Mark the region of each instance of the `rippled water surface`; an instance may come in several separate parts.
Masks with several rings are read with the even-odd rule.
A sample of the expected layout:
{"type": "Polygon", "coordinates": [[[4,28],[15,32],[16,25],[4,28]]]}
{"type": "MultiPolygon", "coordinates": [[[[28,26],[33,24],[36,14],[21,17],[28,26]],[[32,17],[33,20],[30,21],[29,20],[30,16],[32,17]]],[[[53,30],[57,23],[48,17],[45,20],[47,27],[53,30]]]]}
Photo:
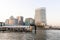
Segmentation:
{"type": "Polygon", "coordinates": [[[41,30],[37,31],[36,35],[34,32],[30,33],[29,33],[21,32],[23,33],[19,32],[0,32],[0,40],[60,40],[60,30],[41,30]]]}
{"type": "Polygon", "coordinates": [[[49,40],[60,40],[60,30],[46,30],[46,35],[47,35],[46,39],[49,40]]]}

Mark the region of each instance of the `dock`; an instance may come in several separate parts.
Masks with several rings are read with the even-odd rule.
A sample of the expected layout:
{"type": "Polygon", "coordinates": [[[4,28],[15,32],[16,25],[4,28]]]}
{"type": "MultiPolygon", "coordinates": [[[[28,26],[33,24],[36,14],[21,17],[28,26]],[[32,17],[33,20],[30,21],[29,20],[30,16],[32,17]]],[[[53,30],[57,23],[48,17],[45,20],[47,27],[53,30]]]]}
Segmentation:
{"type": "MultiPolygon", "coordinates": [[[[24,32],[22,31],[27,32],[32,32],[33,29],[32,26],[0,26],[0,31],[5,31],[16,32],[24,32]]],[[[36,27],[39,28],[36,30],[60,30],[60,28],[40,28],[36,27]]]]}
{"type": "Polygon", "coordinates": [[[0,31],[5,31],[16,32],[21,32],[25,31],[26,32],[30,32],[30,26],[1,26],[0,29],[0,31]]]}

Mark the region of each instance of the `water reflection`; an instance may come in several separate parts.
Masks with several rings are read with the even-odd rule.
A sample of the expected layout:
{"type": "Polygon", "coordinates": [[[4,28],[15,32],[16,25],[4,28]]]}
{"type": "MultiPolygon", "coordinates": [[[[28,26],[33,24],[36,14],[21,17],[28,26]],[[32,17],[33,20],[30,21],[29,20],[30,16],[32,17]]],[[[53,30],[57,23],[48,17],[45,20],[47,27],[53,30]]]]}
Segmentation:
{"type": "Polygon", "coordinates": [[[47,35],[46,40],[60,40],[60,30],[46,30],[46,37],[47,35]]]}
{"type": "Polygon", "coordinates": [[[33,33],[29,33],[21,32],[23,33],[19,32],[3,32],[5,33],[1,32],[0,33],[0,40],[45,40],[45,35],[43,34],[45,34],[43,30],[39,30],[39,32],[38,30],[36,34],[32,32],[33,33]]]}
{"type": "Polygon", "coordinates": [[[0,40],[60,40],[60,30],[37,30],[36,34],[32,33],[34,32],[30,33],[20,32],[0,32],[0,40]]]}
{"type": "Polygon", "coordinates": [[[46,30],[37,30],[37,32],[36,32],[34,40],[46,40],[46,35],[44,34],[46,34],[45,31],[46,30]]]}

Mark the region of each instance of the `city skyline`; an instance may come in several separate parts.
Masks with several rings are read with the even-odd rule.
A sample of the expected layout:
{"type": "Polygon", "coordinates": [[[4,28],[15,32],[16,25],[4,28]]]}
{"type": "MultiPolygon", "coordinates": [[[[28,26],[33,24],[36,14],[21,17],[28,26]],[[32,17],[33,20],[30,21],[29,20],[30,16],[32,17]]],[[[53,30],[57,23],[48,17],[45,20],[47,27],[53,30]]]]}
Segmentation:
{"type": "Polygon", "coordinates": [[[24,16],[24,18],[30,18],[28,17],[34,18],[35,13],[35,9],[38,8],[42,7],[46,7],[46,12],[47,16],[46,14],[47,22],[47,24],[52,25],[59,25],[60,27],[59,23],[60,25],[60,13],[59,15],[60,11],[60,7],[59,3],[60,5],[60,0],[0,0],[0,21],[1,21],[5,22],[3,21],[7,19],[11,16],[15,16],[13,17],[20,16],[24,16]]]}
{"type": "Polygon", "coordinates": [[[0,22],[0,23],[4,24],[2,23],[5,23],[5,26],[19,26],[23,25],[28,26],[31,24],[34,24],[35,22],[36,21],[32,18],[25,18],[25,21],[23,16],[18,16],[15,18],[14,16],[10,16],[9,19],[6,19],[5,22],[0,22]]]}

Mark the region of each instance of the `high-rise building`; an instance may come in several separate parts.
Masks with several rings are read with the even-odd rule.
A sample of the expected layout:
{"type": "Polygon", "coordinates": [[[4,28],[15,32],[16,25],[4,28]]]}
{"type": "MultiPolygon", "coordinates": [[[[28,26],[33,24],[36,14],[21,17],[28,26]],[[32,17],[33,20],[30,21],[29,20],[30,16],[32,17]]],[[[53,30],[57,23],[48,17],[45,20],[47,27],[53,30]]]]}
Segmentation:
{"type": "Polygon", "coordinates": [[[23,17],[22,16],[19,16],[17,17],[18,21],[18,25],[23,25],[23,17]]]}
{"type": "Polygon", "coordinates": [[[31,24],[34,24],[34,19],[30,18],[26,18],[25,21],[25,25],[27,25],[27,26],[31,24]]]}
{"type": "Polygon", "coordinates": [[[38,24],[44,24],[45,26],[46,22],[46,9],[43,7],[36,9],[35,12],[35,22],[36,26],[38,24]]]}
{"type": "Polygon", "coordinates": [[[14,25],[18,25],[18,19],[14,19],[14,25]]]}
{"type": "Polygon", "coordinates": [[[7,27],[9,24],[9,19],[6,19],[5,24],[7,27]]]}
{"type": "Polygon", "coordinates": [[[15,22],[14,18],[15,19],[12,15],[9,19],[9,25],[14,25],[14,20],[15,22]]]}
{"type": "Polygon", "coordinates": [[[17,19],[12,16],[8,19],[6,19],[5,24],[7,26],[13,26],[18,25],[18,19],[17,19]]]}

